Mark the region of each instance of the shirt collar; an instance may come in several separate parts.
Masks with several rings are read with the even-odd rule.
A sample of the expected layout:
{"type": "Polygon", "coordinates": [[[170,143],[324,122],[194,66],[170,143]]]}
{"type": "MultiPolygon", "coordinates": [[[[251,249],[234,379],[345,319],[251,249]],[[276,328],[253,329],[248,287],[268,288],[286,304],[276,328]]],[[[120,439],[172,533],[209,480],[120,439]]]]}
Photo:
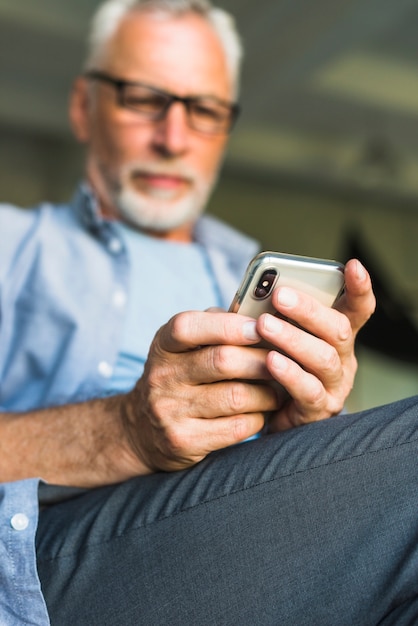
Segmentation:
{"type": "Polygon", "coordinates": [[[101,213],[98,200],[90,184],[86,181],[82,181],[78,187],[73,198],[72,204],[77,215],[85,228],[89,231],[107,246],[115,238],[116,232],[114,221],[104,218],[101,213]]]}
{"type": "MultiPolygon", "coordinates": [[[[194,240],[209,249],[213,248],[221,250],[234,257],[238,266],[248,262],[248,258],[256,253],[260,247],[258,242],[214,217],[204,215],[195,223],[193,234],[194,240]]],[[[113,220],[105,219],[101,214],[97,197],[88,181],[82,181],[76,191],[73,201],[73,205],[82,222],[87,229],[106,243],[115,235],[113,220]]]]}
{"type": "Polygon", "coordinates": [[[90,185],[87,181],[83,181],[79,185],[74,196],[72,203],[77,213],[85,227],[89,230],[98,232],[102,228],[105,221],[101,215],[97,198],[90,185]]]}

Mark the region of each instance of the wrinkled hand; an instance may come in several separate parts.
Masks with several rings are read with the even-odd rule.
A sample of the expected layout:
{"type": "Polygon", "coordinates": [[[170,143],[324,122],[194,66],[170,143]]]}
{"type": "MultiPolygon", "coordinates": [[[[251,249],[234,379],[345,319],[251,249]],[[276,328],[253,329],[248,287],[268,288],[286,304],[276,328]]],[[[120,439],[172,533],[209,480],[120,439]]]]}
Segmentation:
{"type": "Polygon", "coordinates": [[[151,471],[161,470],[170,471],[185,468],[201,460],[211,451],[238,443],[261,430],[264,425],[264,412],[276,410],[279,406],[276,395],[266,380],[272,379],[266,367],[266,350],[259,348],[247,349],[249,345],[257,343],[260,338],[255,331],[256,322],[243,316],[224,312],[185,312],[175,316],[158,331],[152,344],[142,377],[127,398],[124,414],[124,424],[130,444],[136,455],[151,471]]]}
{"type": "Polygon", "coordinates": [[[132,392],[126,396],[123,414],[124,431],[134,455],[149,471],[172,471],[192,466],[214,450],[238,443],[262,430],[266,412],[271,414],[270,431],[282,430],[330,417],[340,412],[352,388],[357,367],[354,346],[356,335],[375,310],[375,301],[369,275],[358,261],[352,259],[345,268],[346,291],[334,309],[324,306],[310,296],[285,288],[278,288],[273,294],[273,303],[281,314],[296,322],[300,327],[267,314],[255,321],[245,316],[222,312],[187,312],[176,315],[158,332],[151,346],[144,373],[132,392]],[[261,338],[277,347],[278,351],[253,347],[261,338]],[[271,383],[273,378],[288,392],[281,395],[271,383]]]}
{"type": "Polygon", "coordinates": [[[336,415],[343,409],[344,403],[352,388],[357,368],[357,362],[354,352],[354,344],[357,333],[370,317],[375,309],[375,301],[369,275],[358,260],[350,260],[345,267],[346,291],[333,310],[322,305],[313,298],[284,287],[277,289],[273,295],[273,303],[279,312],[296,322],[308,331],[308,333],[290,323],[267,314],[260,316],[257,325],[258,334],[287,354],[274,351],[269,352],[266,359],[266,365],[271,374],[287,391],[290,397],[272,417],[269,424],[270,431],[278,431],[336,415]]]}

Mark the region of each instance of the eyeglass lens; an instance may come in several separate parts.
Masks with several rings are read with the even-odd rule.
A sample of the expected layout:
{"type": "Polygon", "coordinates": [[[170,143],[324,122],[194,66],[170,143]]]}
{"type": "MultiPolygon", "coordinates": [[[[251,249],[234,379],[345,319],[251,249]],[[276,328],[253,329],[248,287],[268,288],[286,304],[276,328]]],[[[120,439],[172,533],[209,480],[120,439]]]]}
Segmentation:
{"type": "Polygon", "coordinates": [[[204,132],[225,132],[229,130],[232,120],[232,111],[230,107],[210,98],[187,98],[183,99],[174,97],[141,85],[130,85],[125,85],[121,94],[122,100],[121,104],[126,107],[133,110],[147,119],[156,121],[163,118],[167,113],[171,105],[176,101],[181,101],[187,109],[189,124],[195,129],[204,132]]]}

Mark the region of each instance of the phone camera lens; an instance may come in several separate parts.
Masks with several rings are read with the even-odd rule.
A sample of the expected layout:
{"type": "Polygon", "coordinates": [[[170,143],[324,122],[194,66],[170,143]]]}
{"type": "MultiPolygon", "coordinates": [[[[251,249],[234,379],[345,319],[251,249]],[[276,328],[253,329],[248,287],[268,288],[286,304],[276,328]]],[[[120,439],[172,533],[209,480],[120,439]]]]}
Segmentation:
{"type": "Polygon", "coordinates": [[[271,291],[273,287],[277,277],[277,271],[274,269],[269,269],[264,271],[254,291],[254,296],[258,299],[262,299],[267,297],[271,291]]]}

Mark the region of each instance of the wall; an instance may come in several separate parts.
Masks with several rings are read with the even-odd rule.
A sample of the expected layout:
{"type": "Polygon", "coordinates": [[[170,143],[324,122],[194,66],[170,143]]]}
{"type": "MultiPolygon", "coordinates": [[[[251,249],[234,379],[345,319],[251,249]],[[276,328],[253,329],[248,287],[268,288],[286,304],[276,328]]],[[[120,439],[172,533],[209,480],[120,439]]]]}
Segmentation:
{"type": "Polygon", "coordinates": [[[21,206],[29,206],[44,200],[57,201],[67,199],[81,173],[82,155],[80,150],[70,138],[59,139],[55,137],[24,130],[20,131],[0,126],[0,201],[11,202],[21,206]]]}
{"type": "MultiPolygon", "coordinates": [[[[418,210],[404,203],[394,204],[372,193],[352,193],[339,189],[330,190],[313,185],[287,181],[278,176],[264,177],[256,172],[242,172],[230,171],[222,180],[210,204],[210,210],[215,214],[229,221],[260,240],[264,248],[311,256],[335,258],[344,261],[345,241],[348,232],[353,230],[360,235],[378,266],[391,292],[403,302],[408,303],[407,312],[418,330],[418,210]]],[[[347,405],[350,410],[359,410],[418,393],[418,366],[406,363],[375,351],[359,346],[357,351],[359,367],[355,385],[347,405]]],[[[381,337],[383,350],[386,337],[381,337]]]]}

